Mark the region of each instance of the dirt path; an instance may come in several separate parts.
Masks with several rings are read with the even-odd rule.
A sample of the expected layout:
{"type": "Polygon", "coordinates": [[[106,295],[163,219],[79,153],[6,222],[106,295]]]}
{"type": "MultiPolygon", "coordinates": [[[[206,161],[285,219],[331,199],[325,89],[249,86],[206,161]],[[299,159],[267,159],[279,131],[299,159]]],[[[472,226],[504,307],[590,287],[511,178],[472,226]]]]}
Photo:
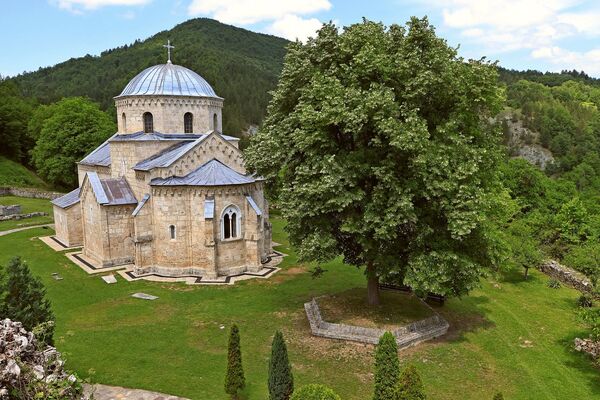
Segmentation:
{"type": "Polygon", "coordinates": [[[43,227],[52,227],[55,225],[51,223],[52,224],[46,224],[29,226],[25,227],[17,228],[4,231],[0,231],[0,236],[2,236],[21,231],[31,229],[43,227]]]}

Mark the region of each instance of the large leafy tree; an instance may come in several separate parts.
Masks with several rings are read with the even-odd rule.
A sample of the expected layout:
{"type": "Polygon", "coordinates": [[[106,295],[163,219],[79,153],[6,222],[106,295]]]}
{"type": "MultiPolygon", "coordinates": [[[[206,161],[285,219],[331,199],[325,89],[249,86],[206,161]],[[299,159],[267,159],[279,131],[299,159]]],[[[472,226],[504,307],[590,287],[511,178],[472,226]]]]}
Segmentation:
{"type": "Polygon", "coordinates": [[[32,101],[22,97],[17,85],[13,82],[0,80],[0,141],[2,144],[0,147],[0,154],[17,161],[22,161],[26,160],[27,152],[32,146],[32,142],[27,133],[27,125],[33,111],[33,105],[32,101]]]}
{"type": "Polygon", "coordinates": [[[494,65],[483,60],[464,60],[437,35],[426,19],[412,18],[405,27],[394,25],[387,28],[381,24],[367,21],[338,30],[333,24],[324,25],[315,39],[290,45],[278,86],[273,95],[264,124],[245,153],[249,167],[265,177],[276,187],[277,201],[287,222],[290,239],[305,261],[325,262],[341,254],[347,264],[366,267],[370,304],[378,304],[378,278],[392,271],[414,288],[449,295],[462,295],[475,286],[484,268],[494,264],[493,244],[486,232],[483,218],[495,181],[496,148],[501,132],[487,123],[499,110],[503,102],[503,92],[497,87],[497,75],[494,65]]]}
{"type": "MultiPolygon", "coordinates": [[[[100,110],[97,104],[85,98],[66,98],[49,107],[39,108],[40,115],[34,115],[33,120],[37,126],[42,126],[32,153],[32,160],[40,176],[52,184],[69,188],[77,186],[77,173],[76,162],[80,161],[84,156],[98,146],[117,130],[115,124],[107,114],[100,110]],[[43,119],[43,115],[48,117],[43,119]]],[[[35,136],[35,131],[29,133],[35,136]]]]}

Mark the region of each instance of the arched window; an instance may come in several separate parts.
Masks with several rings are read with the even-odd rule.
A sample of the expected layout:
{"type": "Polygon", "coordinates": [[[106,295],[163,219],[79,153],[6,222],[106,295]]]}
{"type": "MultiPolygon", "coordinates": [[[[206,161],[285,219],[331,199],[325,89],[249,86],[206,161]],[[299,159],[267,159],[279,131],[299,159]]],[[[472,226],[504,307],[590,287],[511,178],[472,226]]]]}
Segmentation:
{"type": "Polygon", "coordinates": [[[169,229],[170,231],[170,236],[171,240],[175,240],[176,238],[176,227],[174,225],[170,225],[169,229]]]}
{"type": "Polygon", "coordinates": [[[240,213],[239,209],[235,206],[231,205],[226,208],[223,212],[222,223],[222,239],[232,239],[240,237],[240,213]]]}
{"type": "Polygon", "coordinates": [[[144,131],[145,133],[149,133],[154,132],[153,121],[153,115],[149,112],[145,112],[143,115],[144,131]]]}
{"type": "Polygon", "coordinates": [[[218,129],[218,117],[216,113],[214,113],[213,118],[213,130],[217,131],[218,129]]]}
{"type": "Polygon", "coordinates": [[[193,114],[189,112],[186,112],[184,115],[184,133],[193,133],[193,114]]]}
{"type": "Polygon", "coordinates": [[[122,113],[122,131],[125,132],[126,132],[127,128],[126,123],[126,114],[124,113],[122,113]]]}

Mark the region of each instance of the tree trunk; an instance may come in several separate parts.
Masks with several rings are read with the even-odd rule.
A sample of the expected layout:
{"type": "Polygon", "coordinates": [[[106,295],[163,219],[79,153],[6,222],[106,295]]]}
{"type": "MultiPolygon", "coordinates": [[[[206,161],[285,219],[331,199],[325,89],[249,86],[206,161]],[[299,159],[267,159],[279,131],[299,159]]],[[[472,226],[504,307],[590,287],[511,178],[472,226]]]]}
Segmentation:
{"type": "Polygon", "coordinates": [[[380,305],[379,288],[379,279],[376,273],[375,268],[372,262],[368,262],[366,271],[367,277],[368,305],[380,305]]]}
{"type": "Polygon", "coordinates": [[[524,270],[525,268],[524,279],[527,280],[528,278],[528,272],[529,268],[525,267],[524,270]]]}

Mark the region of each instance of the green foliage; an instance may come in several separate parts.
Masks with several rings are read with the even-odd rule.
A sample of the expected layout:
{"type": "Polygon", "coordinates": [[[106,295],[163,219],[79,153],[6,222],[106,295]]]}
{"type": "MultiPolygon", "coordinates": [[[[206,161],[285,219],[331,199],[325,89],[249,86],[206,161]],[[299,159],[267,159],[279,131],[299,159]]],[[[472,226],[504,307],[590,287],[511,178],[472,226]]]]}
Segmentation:
{"type": "Polygon", "coordinates": [[[274,336],[271,351],[271,356],[269,364],[269,376],[268,383],[270,400],[288,400],[293,392],[294,390],[294,382],[290,363],[288,357],[287,348],[282,333],[278,330],[274,336]]]}
{"type": "Polygon", "coordinates": [[[552,278],[547,281],[547,287],[554,289],[559,289],[561,286],[560,282],[557,280],[552,278]]]}
{"type": "Polygon", "coordinates": [[[585,308],[581,310],[579,314],[579,318],[589,327],[590,331],[590,335],[592,339],[596,340],[600,340],[600,308],[597,307],[593,308],[585,308]]]}
{"type": "Polygon", "coordinates": [[[115,132],[116,126],[109,116],[98,108],[96,104],[84,98],[68,98],[60,101],[50,106],[51,113],[47,112],[48,108],[40,108],[40,113],[49,117],[40,124],[42,128],[35,147],[32,153],[32,160],[40,176],[53,185],[72,188],[77,186],[77,162],[107,139],[115,132]]]}
{"type": "Polygon", "coordinates": [[[399,366],[397,343],[395,338],[390,332],[386,332],[380,339],[378,345],[376,346],[375,361],[374,388],[374,393],[373,400],[386,400],[393,399],[396,385],[400,373],[399,366]]]}
{"type": "Polygon", "coordinates": [[[116,118],[113,97],[121,92],[130,79],[147,67],[166,62],[166,52],[162,46],[169,38],[176,47],[173,51],[173,62],[191,69],[203,76],[213,87],[218,95],[225,98],[225,106],[223,112],[224,132],[238,135],[250,124],[260,124],[270,97],[269,92],[275,87],[288,41],[274,36],[256,33],[220,23],[214,20],[201,18],[189,20],[169,30],[162,31],[148,39],[102,52],[99,57],[89,55],[69,60],[52,67],[42,68],[34,72],[22,74],[10,80],[20,84],[25,94],[38,99],[41,103],[50,104],[66,97],[80,96],[87,97],[100,104],[102,110],[110,112],[112,121],[116,118]]]}
{"type": "Polygon", "coordinates": [[[569,244],[578,244],[586,240],[590,234],[589,227],[589,217],[587,211],[582,203],[577,197],[562,206],[556,217],[556,224],[559,230],[560,238],[565,242],[569,244]]]}
{"type": "Polygon", "coordinates": [[[341,400],[341,397],[338,395],[331,389],[323,385],[314,384],[310,384],[302,387],[298,390],[292,395],[291,400],[341,400]]]}
{"type": "Polygon", "coordinates": [[[583,293],[578,297],[577,302],[577,306],[581,308],[588,308],[593,306],[593,298],[590,294],[584,293],[583,293]]]}
{"type": "Polygon", "coordinates": [[[504,400],[504,397],[502,393],[500,392],[499,392],[494,395],[493,400],[504,400]]]}
{"type": "Polygon", "coordinates": [[[342,32],[330,24],[323,27],[315,39],[290,45],[279,84],[273,95],[263,127],[252,139],[246,154],[247,165],[278,187],[277,201],[286,220],[291,243],[298,248],[302,260],[325,262],[341,254],[347,264],[368,267],[370,279],[396,270],[415,289],[436,292],[448,296],[465,294],[477,284],[482,273],[495,264],[494,246],[483,223],[496,183],[497,145],[501,131],[485,122],[498,112],[503,100],[503,92],[497,87],[495,66],[483,61],[465,61],[439,37],[426,19],[413,18],[405,27],[394,25],[388,27],[369,21],[347,27],[342,32]]]}
{"type": "Polygon", "coordinates": [[[422,381],[418,372],[414,365],[409,365],[401,373],[396,386],[395,400],[425,400],[426,398],[422,381]]]}
{"type": "Polygon", "coordinates": [[[26,187],[35,188],[45,188],[48,186],[34,173],[21,164],[7,158],[0,156],[0,186],[26,187]]]}
{"type": "MultiPolygon", "coordinates": [[[[26,263],[19,257],[14,257],[4,266],[0,266],[0,316],[22,323],[24,328],[28,330],[32,330],[41,324],[55,320],[49,302],[45,297],[46,291],[40,280],[36,277],[32,275],[26,263]]],[[[49,344],[53,344],[53,324],[47,324],[38,328],[38,331],[44,333],[40,339],[49,344]]]]}
{"type": "Polygon", "coordinates": [[[237,398],[238,394],[245,386],[245,378],[242,363],[242,358],[239,329],[236,324],[233,324],[230,331],[228,346],[228,352],[227,369],[225,381],[225,392],[234,398],[237,398]]]}
{"type": "Polygon", "coordinates": [[[588,276],[594,285],[597,285],[598,279],[600,276],[600,243],[593,241],[589,241],[580,246],[574,247],[566,254],[563,261],[567,265],[583,273],[588,276]]]}
{"type": "Polygon", "coordinates": [[[23,98],[18,87],[14,82],[4,81],[0,81],[0,144],[0,155],[3,155],[13,160],[21,162],[26,161],[28,152],[31,148],[33,143],[28,134],[27,129],[27,124],[33,110],[33,105],[31,101],[23,98]]]}

